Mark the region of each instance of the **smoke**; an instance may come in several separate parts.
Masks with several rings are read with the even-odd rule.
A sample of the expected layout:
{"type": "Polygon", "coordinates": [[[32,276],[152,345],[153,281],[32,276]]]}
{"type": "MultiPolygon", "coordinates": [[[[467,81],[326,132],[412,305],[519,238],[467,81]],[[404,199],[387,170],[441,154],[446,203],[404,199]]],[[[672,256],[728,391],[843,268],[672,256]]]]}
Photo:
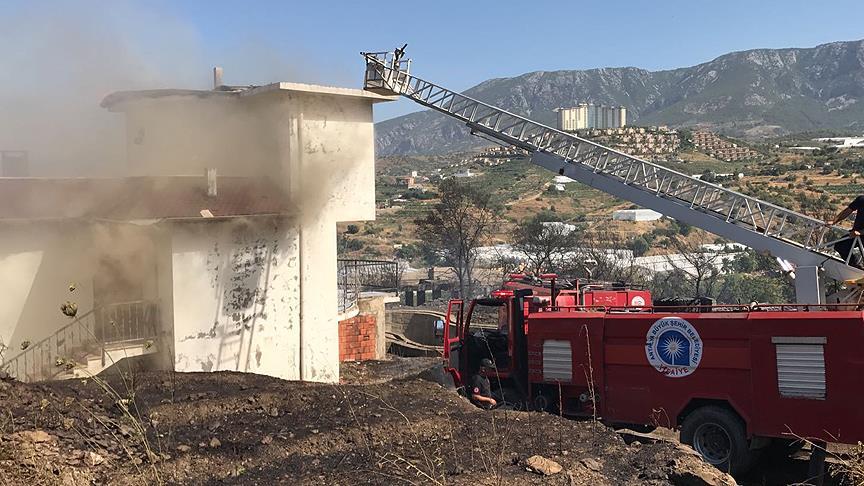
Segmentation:
{"type": "Polygon", "coordinates": [[[125,1],[99,2],[62,0],[49,3],[23,2],[23,6],[0,5],[0,17],[3,21],[0,49],[0,151],[28,151],[31,176],[60,177],[122,176],[126,167],[126,132],[123,114],[110,112],[98,105],[107,94],[122,90],[169,88],[210,89],[212,84],[211,69],[215,63],[225,67],[225,83],[235,85],[264,84],[281,80],[306,83],[343,84],[354,81],[345,72],[323,61],[316,61],[311,51],[301,43],[290,50],[278,49],[256,33],[243,33],[237,41],[208,54],[208,46],[195,26],[181,19],[161,2],[144,2],[142,6],[125,1]]]}
{"type": "Polygon", "coordinates": [[[121,2],[51,2],[49,7],[42,3],[31,2],[22,7],[3,7],[13,10],[3,17],[3,40],[0,49],[0,150],[25,150],[29,152],[31,176],[78,176],[117,175],[124,167],[125,134],[122,115],[111,113],[98,106],[103,97],[116,90],[176,86],[207,87],[208,73],[194,29],[158,11],[144,9],[121,2]]]}

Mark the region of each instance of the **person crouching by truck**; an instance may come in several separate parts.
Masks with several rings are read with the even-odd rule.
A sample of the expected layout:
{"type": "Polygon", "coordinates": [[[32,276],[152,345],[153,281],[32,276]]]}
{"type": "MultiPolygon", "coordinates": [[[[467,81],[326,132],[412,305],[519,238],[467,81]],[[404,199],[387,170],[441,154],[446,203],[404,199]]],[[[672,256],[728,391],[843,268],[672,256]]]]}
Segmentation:
{"type": "Polygon", "coordinates": [[[477,406],[484,409],[491,409],[499,404],[492,396],[490,383],[488,379],[483,373],[484,370],[494,370],[494,363],[489,358],[483,358],[480,363],[480,366],[471,377],[468,386],[467,394],[471,402],[477,406]]]}

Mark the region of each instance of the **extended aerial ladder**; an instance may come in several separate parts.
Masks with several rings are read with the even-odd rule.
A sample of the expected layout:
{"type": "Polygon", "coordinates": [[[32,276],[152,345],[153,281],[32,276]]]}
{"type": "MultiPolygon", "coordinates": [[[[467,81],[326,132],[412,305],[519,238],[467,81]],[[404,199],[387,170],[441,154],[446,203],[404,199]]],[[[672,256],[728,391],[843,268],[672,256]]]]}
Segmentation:
{"type": "MultiPolygon", "coordinates": [[[[420,104],[464,122],[474,134],[481,134],[530,152],[533,163],[619,198],[626,200],[762,252],[768,252],[794,270],[797,302],[804,304],[826,303],[825,290],[820,274],[852,286],[844,300],[860,299],[861,289],[856,284],[864,278],[864,271],[850,264],[851,253],[845,261],[833,249],[833,243],[850,237],[845,231],[830,226],[819,220],[626,154],[579,137],[541,124],[452,91],[410,74],[410,59],[403,59],[404,47],[393,52],[361,53],[366,61],[364,88],[377,93],[402,95],[420,104]]],[[[864,256],[864,249],[860,237],[854,237],[854,247],[864,256]]]]}

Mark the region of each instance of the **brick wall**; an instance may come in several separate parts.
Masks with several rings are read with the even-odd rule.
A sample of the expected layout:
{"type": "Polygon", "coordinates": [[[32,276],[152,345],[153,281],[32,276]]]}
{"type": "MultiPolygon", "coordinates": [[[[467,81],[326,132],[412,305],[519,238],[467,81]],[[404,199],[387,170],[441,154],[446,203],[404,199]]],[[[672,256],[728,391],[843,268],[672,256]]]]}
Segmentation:
{"type": "Polygon", "coordinates": [[[377,321],[375,314],[361,314],[339,322],[339,355],[340,361],[358,361],[371,360],[376,358],[376,349],[377,321]]]}

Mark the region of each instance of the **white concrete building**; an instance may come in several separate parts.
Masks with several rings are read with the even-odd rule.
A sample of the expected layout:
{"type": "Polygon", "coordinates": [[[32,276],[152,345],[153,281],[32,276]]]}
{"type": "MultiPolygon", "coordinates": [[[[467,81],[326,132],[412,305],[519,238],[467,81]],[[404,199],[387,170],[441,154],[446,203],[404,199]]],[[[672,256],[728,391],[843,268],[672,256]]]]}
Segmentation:
{"type": "Polygon", "coordinates": [[[234,89],[221,86],[215,91],[161,90],[114,93],[101,105],[125,116],[127,136],[126,178],[116,179],[0,179],[0,293],[0,340],[7,348],[4,358],[12,373],[25,362],[23,374],[34,380],[56,375],[54,358],[93,362],[94,342],[101,362],[115,349],[159,357],[150,364],[185,371],[245,370],[286,379],[334,382],[339,379],[336,222],[374,219],[374,150],[372,104],[394,99],[359,90],[277,82],[266,86],[234,89]],[[63,316],[57,306],[68,300],[78,304],[77,321],[63,316]]]}
{"type": "Polygon", "coordinates": [[[546,230],[557,232],[561,234],[569,234],[576,230],[577,226],[575,225],[557,221],[552,221],[550,222],[543,222],[542,225],[546,230]]]}
{"type": "Polygon", "coordinates": [[[829,138],[817,138],[813,140],[829,143],[834,143],[833,147],[842,148],[864,148],[864,137],[833,137],[829,138]]]}
{"type": "Polygon", "coordinates": [[[629,209],[625,210],[617,210],[613,211],[613,220],[628,221],[654,221],[659,219],[663,216],[661,213],[648,209],[629,209]]]}

